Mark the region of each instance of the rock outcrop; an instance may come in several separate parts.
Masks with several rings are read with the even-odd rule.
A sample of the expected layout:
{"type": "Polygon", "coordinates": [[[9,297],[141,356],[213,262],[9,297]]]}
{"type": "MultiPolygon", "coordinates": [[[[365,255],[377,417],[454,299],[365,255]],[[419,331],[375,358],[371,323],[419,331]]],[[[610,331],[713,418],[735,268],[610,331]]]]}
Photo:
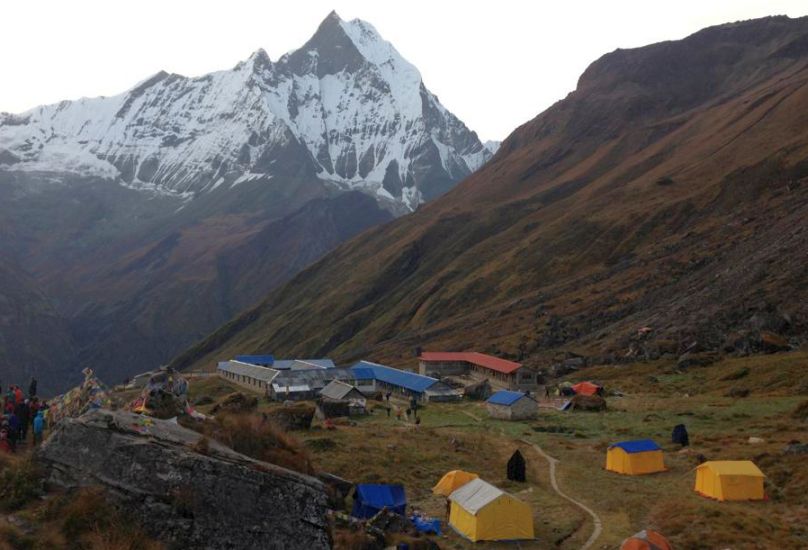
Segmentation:
{"type": "Polygon", "coordinates": [[[327,495],[322,482],[271,464],[254,460],[212,441],[200,446],[201,435],[168,421],[153,419],[122,411],[95,410],[80,417],[64,419],[37,453],[37,459],[46,467],[49,482],[67,488],[99,486],[105,489],[111,500],[131,514],[148,533],[172,546],[190,549],[235,549],[252,548],[275,549],[301,548],[312,549],[331,548],[326,516],[327,495]]]}

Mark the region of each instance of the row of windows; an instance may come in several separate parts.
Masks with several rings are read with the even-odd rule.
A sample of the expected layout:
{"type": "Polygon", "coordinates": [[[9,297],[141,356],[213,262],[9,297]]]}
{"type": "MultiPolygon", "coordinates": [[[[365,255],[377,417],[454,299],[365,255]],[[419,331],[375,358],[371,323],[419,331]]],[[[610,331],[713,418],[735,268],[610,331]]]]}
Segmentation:
{"type": "Polygon", "coordinates": [[[253,386],[262,389],[266,388],[266,383],[262,381],[249,376],[236,374],[228,371],[221,371],[225,376],[225,377],[234,381],[240,383],[253,386]]]}

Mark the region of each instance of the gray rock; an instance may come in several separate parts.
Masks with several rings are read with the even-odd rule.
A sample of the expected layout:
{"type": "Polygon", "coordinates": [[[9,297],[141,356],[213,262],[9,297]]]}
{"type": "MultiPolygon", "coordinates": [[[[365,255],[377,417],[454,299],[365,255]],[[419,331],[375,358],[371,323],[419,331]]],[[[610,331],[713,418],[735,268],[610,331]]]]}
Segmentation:
{"type": "Polygon", "coordinates": [[[67,488],[98,486],[104,488],[112,501],[126,510],[151,535],[175,547],[194,549],[293,548],[318,549],[331,548],[327,518],[327,495],[323,484],[316,479],[247,457],[213,441],[206,446],[197,444],[203,436],[169,421],[150,419],[129,412],[96,410],[77,418],[65,418],[37,452],[36,458],[46,468],[49,482],[67,488]]]}

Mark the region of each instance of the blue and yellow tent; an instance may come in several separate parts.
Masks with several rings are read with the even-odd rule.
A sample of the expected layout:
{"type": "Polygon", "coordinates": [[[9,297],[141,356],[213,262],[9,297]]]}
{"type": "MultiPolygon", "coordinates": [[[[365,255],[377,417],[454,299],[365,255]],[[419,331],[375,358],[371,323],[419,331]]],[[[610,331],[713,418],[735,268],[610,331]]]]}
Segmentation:
{"type": "Polygon", "coordinates": [[[644,440],[626,441],[613,444],[607,449],[606,470],[629,475],[640,475],[664,471],[666,471],[662,450],[653,440],[646,439],[644,440]]]}

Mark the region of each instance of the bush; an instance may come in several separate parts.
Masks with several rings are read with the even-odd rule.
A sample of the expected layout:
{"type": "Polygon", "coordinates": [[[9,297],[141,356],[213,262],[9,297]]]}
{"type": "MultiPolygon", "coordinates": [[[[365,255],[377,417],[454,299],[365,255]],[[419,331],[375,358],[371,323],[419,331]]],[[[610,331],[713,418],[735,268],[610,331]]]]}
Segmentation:
{"type": "Polygon", "coordinates": [[[738,380],[747,376],[750,372],[749,368],[744,367],[737,370],[721,378],[722,381],[731,381],[738,380]]]}
{"type": "Polygon", "coordinates": [[[804,421],[808,421],[808,401],[804,401],[798,405],[792,413],[792,418],[804,421]]]}
{"type": "Polygon", "coordinates": [[[750,394],[750,390],[748,388],[736,387],[732,387],[725,395],[726,397],[739,398],[745,398],[750,394]]]}
{"type": "Polygon", "coordinates": [[[272,422],[253,415],[243,414],[220,414],[215,420],[199,424],[192,428],[208,437],[244,455],[310,475],[315,473],[308,453],[296,438],[285,432],[272,422]]]}
{"type": "Polygon", "coordinates": [[[30,457],[9,457],[5,466],[0,474],[0,509],[7,512],[16,510],[38,497],[42,491],[42,475],[30,457]]]}
{"type": "Polygon", "coordinates": [[[337,447],[337,443],[333,439],[327,438],[308,439],[305,443],[308,448],[315,452],[324,452],[332,450],[337,447]]]}
{"type": "Polygon", "coordinates": [[[101,489],[90,488],[78,491],[73,498],[66,503],[61,511],[62,520],[61,533],[69,540],[77,540],[83,533],[108,527],[110,515],[106,499],[101,489]]]}
{"type": "Polygon", "coordinates": [[[157,550],[163,548],[161,544],[148,537],[144,532],[108,500],[101,488],[83,488],[73,493],[64,495],[51,501],[39,518],[57,522],[58,532],[66,544],[57,544],[59,540],[45,529],[37,537],[35,548],[65,547],[92,550],[157,550]],[[52,539],[48,545],[41,539],[49,535],[52,539]]]}

